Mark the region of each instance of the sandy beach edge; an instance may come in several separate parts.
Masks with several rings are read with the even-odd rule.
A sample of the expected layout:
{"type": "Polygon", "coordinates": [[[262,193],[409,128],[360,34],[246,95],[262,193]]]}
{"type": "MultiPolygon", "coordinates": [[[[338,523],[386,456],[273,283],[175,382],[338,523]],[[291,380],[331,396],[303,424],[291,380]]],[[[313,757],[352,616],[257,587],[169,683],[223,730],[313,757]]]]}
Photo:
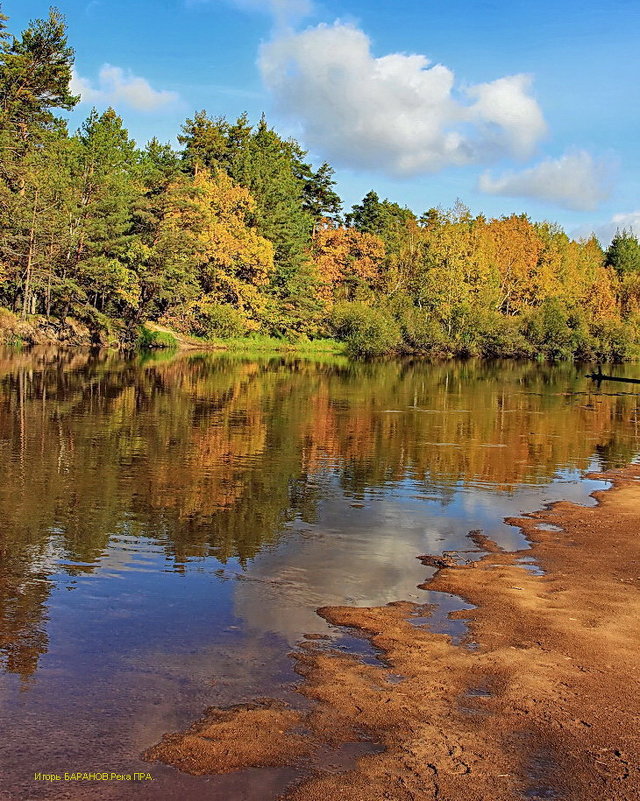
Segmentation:
{"type": "Polygon", "coordinates": [[[225,709],[211,709],[187,731],[169,734],[144,755],[194,774],[216,774],[257,767],[292,766],[306,775],[284,796],[287,800],[396,801],[505,801],[545,799],[631,801],[640,795],[640,468],[636,465],[588,476],[612,482],[612,488],[594,493],[598,505],[589,508],[562,501],[543,510],[506,521],[522,528],[532,549],[507,553],[475,531],[470,540],[486,555],[468,563],[426,555],[418,558],[438,570],[421,588],[458,595],[476,607],[461,614],[469,620],[469,636],[461,645],[414,622],[429,615],[428,607],[403,601],[376,608],[324,607],[317,612],[331,623],[359,631],[381,652],[384,661],[378,667],[309,639],[293,655],[301,681],[297,691],[312,703],[298,709],[269,698],[225,709]],[[371,752],[337,771],[330,758],[353,742],[371,743],[371,752]]]}

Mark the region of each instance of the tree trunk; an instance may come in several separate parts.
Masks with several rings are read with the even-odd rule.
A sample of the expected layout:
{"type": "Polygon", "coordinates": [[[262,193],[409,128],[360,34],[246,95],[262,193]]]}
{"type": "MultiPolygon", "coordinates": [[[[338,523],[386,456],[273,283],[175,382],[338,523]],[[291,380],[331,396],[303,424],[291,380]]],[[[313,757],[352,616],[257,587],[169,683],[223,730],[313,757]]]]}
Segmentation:
{"type": "Polygon", "coordinates": [[[35,245],[35,234],[38,194],[38,189],[35,193],[31,228],[29,234],[29,244],[25,277],[25,281],[23,294],[22,317],[24,320],[31,305],[31,292],[32,274],[35,245]]]}

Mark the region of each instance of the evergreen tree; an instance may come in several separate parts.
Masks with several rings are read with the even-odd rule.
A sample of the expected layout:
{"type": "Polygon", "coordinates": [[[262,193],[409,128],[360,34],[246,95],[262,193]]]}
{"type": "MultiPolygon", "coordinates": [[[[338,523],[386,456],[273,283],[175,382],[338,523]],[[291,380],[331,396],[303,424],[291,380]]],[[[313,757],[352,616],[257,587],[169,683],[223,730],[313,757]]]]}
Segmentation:
{"type": "MultiPolygon", "coordinates": [[[[283,287],[303,261],[313,224],[313,218],[305,199],[306,180],[313,182],[314,171],[303,161],[305,154],[295,142],[284,140],[268,126],[264,116],[254,130],[244,114],[232,125],[221,118],[211,120],[203,110],[186,122],[179,140],[183,147],[183,160],[193,175],[203,168],[226,171],[236,183],[248,189],[255,201],[253,220],[260,234],[274,243],[276,254],[276,284],[283,287]]],[[[320,181],[331,181],[327,171],[321,169],[320,181]]]]}
{"type": "Polygon", "coordinates": [[[606,253],[605,261],[607,266],[612,267],[621,276],[631,273],[636,273],[640,271],[640,244],[636,236],[630,231],[623,229],[623,231],[617,231],[606,253]]]}
{"type": "Polygon", "coordinates": [[[47,19],[38,19],[32,22],[19,38],[7,35],[4,29],[4,15],[0,40],[0,128],[3,138],[2,147],[15,156],[23,156],[31,140],[38,140],[43,132],[60,124],[51,109],[71,110],[80,99],[71,94],[69,88],[73,63],[73,50],[67,45],[65,20],[58,10],[52,8],[47,19]]]}
{"type": "Polygon", "coordinates": [[[6,16],[0,15],[0,219],[4,234],[0,243],[0,256],[5,263],[9,281],[10,305],[25,315],[36,311],[39,300],[43,301],[45,309],[49,313],[54,280],[53,263],[60,248],[62,237],[60,209],[64,206],[63,195],[68,186],[65,177],[66,128],[51,110],[72,108],[78,100],[69,91],[73,53],[67,43],[64,19],[56,9],[51,9],[47,19],[33,21],[18,39],[6,31],[6,16]],[[42,291],[43,281],[48,289],[42,291]]]}
{"type": "Polygon", "coordinates": [[[224,118],[211,119],[205,110],[196,112],[193,119],[187,119],[182,127],[182,132],[178,137],[178,141],[183,147],[182,158],[184,164],[188,171],[195,175],[203,168],[215,169],[220,167],[228,169],[226,158],[228,154],[228,138],[229,126],[224,118]]]}
{"type": "Polygon", "coordinates": [[[381,203],[378,194],[373,190],[367,193],[360,204],[354,204],[351,211],[346,217],[347,226],[352,227],[362,233],[366,233],[379,235],[383,229],[381,203]]]}
{"type": "Polygon", "coordinates": [[[72,244],[65,270],[66,275],[72,274],[77,284],[84,288],[90,303],[101,311],[126,314],[128,309],[135,307],[138,290],[135,275],[127,265],[127,250],[131,234],[133,205],[139,188],[136,178],[138,159],[134,141],[130,140],[121,118],[110,108],[101,114],[93,110],[74,139],[76,160],[75,167],[76,201],[75,215],[72,224],[72,244]]]}
{"type": "Polygon", "coordinates": [[[335,224],[339,223],[342,204],[340,197],[335,190],[334,170],[326,161],[316,172],[307,164],[302,165],[304,170],[300,176],[303,181],[303,207],[310,215],[314,222],[314,232],[320,220],[329,220],[335,224]]]}
{"type": "Polygon", "coordinates": [[[274,243],[277,269],[275,278],[278,285],[284,288],[304,259],[305,249],[309,240],[312,227],[311,217],[305,209],[303,196],[304,184],[300,176],[304,170],[302,159],[304,152],[294,143],[283,140],[274,130],[269,128],[264,116],[249,138],[245,138],[245,147],[240,147],[231,153],[230,174],[235,181],[249,190],[256,203],[254,218],[259,233],[274,243]]]}
{"type": "Polygon", "coordinates": [[[184,302],[197,294],[195,277],[190,267],[177,253],[180,248],[172,247],[164,234],[167,218],[179,211],[181,194],[180,187],[189,185],[191,178],[183,173],[180,155],[168,144],[162,144],[154,136],[139,157],[137,168],[138,192],[134,200],[131,233],[128,243],[125,260],[136,273],[139,291],[138,302],[135,311],[135,320],[156,319],[172,305],[184,302]]]}
{"type": "Polygon", "coordinates": [[[380,201],[379,197],[375,191],[369,191],[360,204],[355,204],[346,219],[347,225],[354,228],[360,232],[371,234],[381,237],[390,251],[398,248],[408,224],[417,223],[417,218],[409,209],[387,199],[380,201]]]}
{"type": "Polygon", "coordinates": [[[11,192],[5,185],[1,194],[0,213],[3,235],[0,241],[0,259],[6,264],[10,287],[7,299],[8,305],[25,316],[39,311],[49,315],[59,284],[56,269],[63,258],[67,242],[68,213],[70,209],[71,185],[67,159],[69,143],[66,137],[51,132],[41,143],[40,148],[27,150],[20,164],[22,184],[21,192],[11,192]]]}

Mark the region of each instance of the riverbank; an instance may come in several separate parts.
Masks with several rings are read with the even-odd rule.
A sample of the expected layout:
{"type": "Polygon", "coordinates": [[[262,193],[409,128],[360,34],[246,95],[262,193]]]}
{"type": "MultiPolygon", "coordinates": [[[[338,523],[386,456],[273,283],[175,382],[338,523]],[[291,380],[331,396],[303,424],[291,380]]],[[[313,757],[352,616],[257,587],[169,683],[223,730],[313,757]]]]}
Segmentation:
{"type": "Polygon", "coordinates": [[[295,340],[255,334],[250,336],[227,338],[213,338],[207,339],[186,335],[155,323],[147,322],[143,328],[150,348],[164,348],[188,351],[227,351],[249,353],[282,352],[345,355],[345,344],[332,338],[311,339],[304,337],[295,340]]]}
{"type": "Polygon", "coordinates": [[[611,339],[607,345],[597,346],[595,340],[587,347],[573,351],[539,348],[521,338],[517,341],[505,340],[500,346],[494,340],[481,347],[453,346],[444,342],[411,346],[407,341],[383,344],[375,332],[360,321],[364,327],[334,327],[336,338],[292,332],[285,336],[277,336],[256,332],[234,337],[195,336],[149,320],[138,324],[108,317],[95,311],[62,318],[33,315],[22,316],[0,306],[0,346],[20,347],[43,346],[107,348],[128,352],[154,350],[189,351],[225,351],[262,354],[267,353],[295,353],[345,356],[355,360],[366,360],[377,357],[416,358],[432,362],[460,358],[473,358],[549,362],[573,361],[586,364],[637,362],[640,358],[640,352],[629,340],[626,344],[610,331],[611,339]]]}
{"type": "Polygon", "coordinates": [[[108,330],[97,327],[92,328],[71,316],[64,319],[48,318],[42,315],[29,315],[25,319],[5,308],[0,307],[0,346],[21,347],[39,345],[50,345],[64,347],[81,347],[117,345],[117,337],[109,335],[108,330]]]}
{"type": "Polygon", "coordinates": [[[365,741],[378,744],[378,752],[360,758],[348,772],[333,772],[325,766],[331,759],[317,760],[317,769],[285,797],[291,801],[313,801],[330,798],[352,801],[439,799],[473,801],[557,798],[566,801],[632,801],[640,790],[639,680],[640,550],[640,467],[599,475],[613,482],[613,489],[595,495],[599,504],[591,509],[563,502],[547,510],[509,522],[522,528],[532,544],[531,550],[505,553],[476,531],[469,546],[487,553],[469,564],[447,558],[421,557],[436,573],[423,587],[460,596],[477,607],[462,614],[469,619],[469,640],[459,645],[414,623],[430,613],[426,607],[402,601],[378,608],[326,607],[318,612],[333,624],[358,630],[384,655],[380,668],[322,646],[322,641],[308,640],[295,656],[302,681],[298,691],[313,704],[308,711],[264,700],[226,710],[211,710],[187,732],[167,736],[145,755],[195,774],[222,773],[252,767],[312,764],[318,751],[337,753],[346,742],[365,741]]]}
{"type": "Polygon", "coordinates": [[[147,322],[138,329],[137,335],[124,337],[122,331],[116,331],[103,326],[90,326],[70,316],[62,320],[40,316],[29,316],[24,320],[8,310],[0,308],[0,346],[21,347],[39,346],[82,347],[98,347],[128,350],[227,351],[250,353],[277,353],[284,352],[341,356],[345,354],[345,344],[331,338],[313,339],[302,337],[295,339],[281,339],[264,335],[258,335],[230,338],[212,338],[208,339],[187,335],[153,322],[147,322]]]}

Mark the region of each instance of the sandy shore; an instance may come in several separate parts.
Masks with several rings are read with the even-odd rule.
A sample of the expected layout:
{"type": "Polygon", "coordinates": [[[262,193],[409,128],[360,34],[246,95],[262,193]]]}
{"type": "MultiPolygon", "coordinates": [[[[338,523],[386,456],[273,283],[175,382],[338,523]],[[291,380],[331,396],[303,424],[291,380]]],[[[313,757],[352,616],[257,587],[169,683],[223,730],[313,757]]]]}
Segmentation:
{"type": "Polygon", "coordinates": [[[463,616],[470,618],[470,641],[459,645],[410,622],[430,610],[404,602],[377,608],[332,607],[318,610],[329,622],[357,629],[384,653],[385,665],[377,668],[309,639],[295,657],[302,681],[298,692],[312,703],[297,709],[266,699],[230,709],[210,711],[187,732],[168,735],[145,755],[192,773],[224,773],[250,767],[292,765],[310,768],[308,776],[285,796],[288,801],[419,801],[512,801],[525,799],[561,799],[565,801],[632,801],[640,796],[640,466],[599,476],[613,482],[613,489],[596,494],[599,505],[590,509],[563,502],[541,512],[511,522],[524,528],[533,549],[507,554],[476,533],[471,539],[486,555],[472,565],[425,556],[424,563],[439,568],[427,588],[457,594],[477,607],[463,616]],[[360,757],[347,770],[330,769],[331,754],[339,754],[345,743],[361,741],[378,744],[377,752],[360,757]],[[543,574],[524,569],[521,560],[534,558],[543,574]],[[538,527],[550,523],[554,530],[538,527]]]}

